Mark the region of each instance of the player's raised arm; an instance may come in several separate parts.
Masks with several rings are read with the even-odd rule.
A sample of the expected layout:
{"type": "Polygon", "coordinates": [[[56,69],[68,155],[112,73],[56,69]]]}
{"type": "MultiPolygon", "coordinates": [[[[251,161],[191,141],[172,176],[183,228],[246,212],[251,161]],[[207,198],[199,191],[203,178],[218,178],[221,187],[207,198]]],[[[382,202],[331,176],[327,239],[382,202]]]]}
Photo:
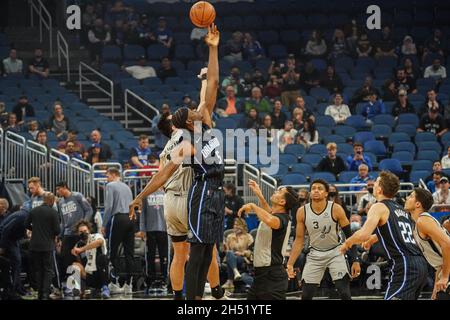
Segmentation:
{"type": "Polygon", "coordinates": [[[220,34],[215,24],[212,24],[208,29],[208,33],[206,37],[205,36],[205,41],[209,48],[209,61],[208,65],[207,78],[206,97],[205,106],[208,111],[210,115],[212,114],[216,103],[219,84],[219,72],[218,51],[218,47],[220,40],[220,34]]]}
{"type": "Polygon", "coordinates": [[[250,179],[248,183],[248,184],[250,188],[255,194],[257,196],[260,203],[260,206],[265,210],[269,212],[273,211],[272,210],[270,206],[264,197],[260,188],[256,181],[250,179]]]}

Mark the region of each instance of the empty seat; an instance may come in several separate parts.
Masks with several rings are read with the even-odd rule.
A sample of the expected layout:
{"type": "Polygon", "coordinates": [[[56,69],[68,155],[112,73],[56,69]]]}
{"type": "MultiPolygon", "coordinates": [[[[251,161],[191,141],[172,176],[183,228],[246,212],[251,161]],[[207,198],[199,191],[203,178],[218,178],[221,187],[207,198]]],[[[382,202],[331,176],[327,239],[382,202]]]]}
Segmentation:
{"type": "Polygon", "coordinates": [[[382,157],[386,156],[386,148],[383,142],[382,142],[378,140],[374,140],[370,141],[366,141],[364,144],[364,148],[366,152],[370,152],[375,154],[378,157],[382,157]]]}
{"type": "Polygon", "coordinates": [[[405,151],[410,153],[414,156],[416,153],[416,147],[412,142],[406,141],[399,141],[401,142],[396,142],[393,146],[393,150],[394,152],[398,152],[405,151]]]}
{"type": "Polygon", "coordinates": [[[411,170],[415,171],[420,170],[425,170],[430,171],[432,170],[433,162],[429,160],[417,160],[413,161],[411,170]]]}
{"type": "Polygon", "coordinates": [[[327,154],[327,150],[325,145],[321,144],[314,144],[309,148],[308,153],[313,154],[318,154],[324,156],[327,154]]]}
{"type": "Polygon", "coordinates": [[[365,142],[375,140],[375,137],[373,133],[369,131],[360,131],[362,132],[357,132],[353,138],[353,142],[358,142],[364,144],[365,142]]]}
{"type": "Polygon", "coordinates": [[[291,173],[284,176],[281,181],[281,185],[287,186],[294,185],[298,185],[307,183],[307,180],[305,176],[299,173],[291,173]]]}
{"type": "Polygon", "coordinates": [[[378,169],[381,171],[389,171],[397,175],[401,174],[403,173],[403,169],[401,164],[399,160],[397,159],[383,159],[379,164],[378,169]]]}
{"type": "Polygon", "coordinates": [[[414,160],[414,154],[407,151],[397,151],[399,152],[394,152],[391,156],[391,158],[399,160],[402,165],[411,165],[414,160]]]}
{"type": "Polygon", "coordinates": [[[350,182],[354,177],[358,176],[359,173],[356,171],[344,171],[339,174],[339,182],[346,183],[350,183],[350,182]]]}

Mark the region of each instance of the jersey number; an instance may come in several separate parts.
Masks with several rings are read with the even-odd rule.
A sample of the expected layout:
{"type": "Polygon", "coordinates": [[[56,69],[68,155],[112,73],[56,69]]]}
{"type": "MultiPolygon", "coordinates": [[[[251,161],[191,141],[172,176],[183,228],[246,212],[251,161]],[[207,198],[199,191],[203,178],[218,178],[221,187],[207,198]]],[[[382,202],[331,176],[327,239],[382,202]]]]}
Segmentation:
{"type": "Polygon", "coordinates": [[[401,230],[402,236],[405,243],[411,243],[416,244],[412,234],[412,229],[410,224],[409,223],[399,222],[399,226],[401,230]]]}
{"type": "Polygon", "coordinates": [[[313,223],[314,229],[318,229],[319,227],[318,222],[317,221],[313,221],[313,223]]]}

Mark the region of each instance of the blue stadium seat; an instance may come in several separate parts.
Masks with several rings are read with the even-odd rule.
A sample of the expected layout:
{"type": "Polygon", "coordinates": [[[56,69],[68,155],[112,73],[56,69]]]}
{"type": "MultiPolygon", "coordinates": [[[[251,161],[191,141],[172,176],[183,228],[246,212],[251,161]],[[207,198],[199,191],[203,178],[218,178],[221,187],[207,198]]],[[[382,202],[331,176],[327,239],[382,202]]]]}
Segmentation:
{"type": "Polygon", "coordinates": [[[414,140],[416,144],[418,144],[424,142],[435,142],[437,141],[437,137],[433,133],[427,132],[418,132],[416,135],[414,140]]]}
{"type": "Polygon", "coordinates": [[[315,144],[311,146],[308,151],[309,154],[318,154],[322,156],[326,156],[327,154],[327,150],[325,145],[321,144],[315,144]]]}
{"type": "Polygon", "coordinates": [[[410,153],[413,154],[413,157],[416,153],[416,146],[412,142],[406,141],[402,141],[394,144],[393,145],[393,150],[394,152],[398,152],[405,151],[410,153]]]}
{"type": "Polygon", "coordinates": [[[285,27],[286,23],[283,16],[266,16],[264,20],[264,26],[268,28],[277,30],[278,29],[282,29],[285,27]]]}
{"type": "Polygon", "coordinates": [[[381,171],[386,170],[398,175],[403,173],[403,169],[401,164],[399,160],[397,159],[383,159],[379,164],[378,169],[381,171]]]}
{"type": "Polygon", "coordinates": [[[316,119],[316,126],[333,127],[337,124],[335,123],[334,119],[331,116],[325,115],[323,116],[317,116],[316,119]]]}
{"type": "Polygon", "coordinates": [[[175,48],[175,59],[183,61],[187,61],[195,59],[195,54],[194,50],[192,46],[188,44],[184,44],[186,45],[177,45],[175,48]]]}
{"type": "Polygon", "coordinates": [[[343,56],[336,59],[335,63],[337,68],[337,66],[339,66],[343,68],[347,71],[351,71],[353,69],[354,65],[353,59],[347,56],[343,56]]]}
{"type": "Polygon", "coordinates": [[[320,137],[324,136],[328,136],[332,134],[332,128],[330,127],[320,126],[316,128],[319,134],[319,140],[320,138],[320,137]]]}
{"type": "Polygon", "coordinates": [[[439,152],[439,155],[442,151],[442,146],[436,141],[426,141],[417,143],[418,152],[419,153],[426,150],[433,150],[439,152]]]}
{"type": "Polygon", "coordinates": [[[360,115],[352,115],[346,119],[345,124],[346,125],[353,127],[357,130],[361,130],[366,128],[366,121],[364,117],[360,115]]]}
{"type": "Polygon", "coordinates": [[[432,170],[433,162],[429,160],[417,160],[413,161],[411,170],[428,170],[428,171],[432,170]]]}
{"type": "Polygon", "coordinates": [[[383,125],[379,124],[381,125],[374,125],[372,128],[372,132],[374,135],[376,139],[384,138],[388,138],[391,135],[392,131],[391,127],[387,125],[383,125]]]}
{"type": "Polygon", "coordinates": [[[169,49],[160,44],[153,44],[155,45],[150,45],[147,49],[147,58],[150,60],[160,60],[164,57],[167,57],[169,54],[169,49]]]}
{"type": "Polygon", "coordinates": [[[270,30],[263,30],[265,31],[260,31],[258,34],[258,38],[262,45],[267,47],[268,46],[273,45],[279,43],[279,35],[276,31],[270,30]]]}
{"type": "Polygon", "coordinates": [[[398,123],[399,125],[406,124],[412,125],[416,127],[417,128],[419,124],[419,119],[417,115],[412,113],[403,113],[405,114],[400,114],[398,118],[398,123]]]}
{"type": "Polygon", "coordinates": [[[296,156],[294,155],[289,153],[279,154],[279,163],[282,164],[289,165],[287,166],[294,164],[298,162],[298,156],[296,156]]]}
{"type": "Polygon", "coordinates": [[[325,88],[319,87],[315,87],[310,90],[310,96],[314,97],[318,102],[328,102],[330,95],[329,91],[325,88]]]}
{"type": "Polygon", "coordinates": [[[237,16],[225,16],[223,20],[223,28],[226,30],[234,31],[239,30],[241,30],[243,25],[243,21],[241,17],[237,16]]]}
{"type": "Polygon", "coordinates": [[[293,173],[300,173],[306,176],[310,176],[313,172],[313,169],[311,165],[304,163],[296,163],[290,166],[292,174],[293,173]]]}
{"type": "MultiPolygon", "coordinates": [[[[347,143],[338,143],[337,145],[337,149],[338,153],[342,153],[348,155],[354,154],[353,153],[353,146],[351,144],[347,143]]],[[[345,159],[346,158],[342,159],[345,160],[345,159]]]]}
{"type": "Polygon", "coordinates": [[[281,45],[271,45],[269,48],[268,54],[270,58],[277,60],[279,59],[283,59],[287,57],[287,50],[285,46],[281,45]]]}
{"type": "Polygon", "coordinates": [[[328,182],[329,183],[334,183],[336,182],[336,178],[335,175],[329,172],[314,172],[311,177],[311,181],[317,180],[318,179],[322,179],[328,182]]]}
{"type": "Polygon", "coordinates": [[[428,160],[433,161],[440,160],[440,153],[436,151],[430,150],[423,150],[425,151],[418,152],[416,156],[416,160],[428,160]]]}
{"type": "Polygon", "coordinates": [[[380,115],[376,115],[372,120],[374,125],[386,125],[392,128],[395,126],[395,118],[390,114],[378,114],[380,115]]]}
{"type": "Polygon", "coordinates": [[[399,152],[394,152],[391,156],[392,159],[396,159],[399,160],[402,166],[405,165],[411,165],[414,160],[414,154],[407,151],[397,151],[399,152]]]}
{"type": "Polygon", "coordinates": [[[334,128],[334,134],[342,136],[347,139],[351,139],[356,133],[356,129],[353,127],[346,125],[339,125],[334,128]]]}
{"type": "Polygon", "coordinates": [[[366,152],[370,152],[375,154],[378,157],[385,157],[386,155],[386,148],[383,142],[382,142],[378,140],[374,140],[370,141],[366,141],[364,144],[364,149],[366,152]]]}
{"type": "Polygon", "coordinates": [[[307,180],[305,176],[301,174],[297,173],[291,173],[284,176],[281,181],[281,185],[287,186],[294,185],[299,185],[307,183],[307,180]]]}
{"type": "Polygon", "coordinates": [[[218,120],[216,123],[216,128],[219,129],[235,129],[237,126],[237,121],[231,118],[221,118],[219,122],[218,120]]]}
{"type": "Polygon", "coordinates": [[[404,132],[394,132],[389,136],[388,141],[390,146],[394,146],[396,143],[401,142],[411,142],[411,139],[409,135],[404,132]]]}
{"type": "Polygon", "coordinates": [[[405,133],[410,137],[414,137],[416,134],[416,128],[418,128],[412,125],[404,124],[402,125],[397,125],[395,128],[395,132],[398,132],[405,133]]]}
{"type": "Polygon", "coordinates": [[[243,27],[247,30],[258,30],[262,29],[264,25],[263,20],[260,16],[250,15],[252,16],[247,16],[243,21],[243,27]]]}
{"type": "Polygon", "coordinates": [[[322,156],[318,154],[306,154],[302,156],[301,161],[302,163],[306,163],[311,165],[314,169],[317,168],[318,165],[322,158],[322,156]]]}
{"type": "MultiPolygon", "coordinates": [[[[297,156],[295,157],[300,157],[304,155],[306,152],[306,150],[304,146],[303,145],[295,144],[290,144],[285,147],[284,153],[287,154],[291,154],[297,156]]],[[[297,162],[296,160],[295,162],[297,162]]]]}
{"type": "Polygon", "coordinates": [[[346,141],[346,140],[343,136],[337,135],[328,135],[330,136],[326,136],[322,139],[323,143],[323,144],[327,145],[328,143],[333,142],[337,144],[338,143],[345,143],[346,141]]]}
{"type": "Polygon", "coordinates": [[[344,171],[339,174],[339,182],[346,183],[350,183],[350,182],[354,177],[358,176],[359,173],[356,171],[344,171]]]}
{"type": "Polygon", "coordinates": [[[122,90],[131,89],[129,88],[140,86],[140,84],[138,80],[134,78],[130,78],[128,79],[124,79],[120,81],[120,85],[122,89],[122,90]]]}
{"type": "Polygon", "coordinates": [[[280,41],[287,46],[296,45],[300,44],[301,38],[301,37],[300,33],[296,30],[284,30],[280,31],[280,41]]]}
{"type": "Polygon", "coordinates": [[[412,170],[409,177],[409,181],[410,181],[415,184],[419,183],[420,179],[424,180],[425,179],[431,174],[431,171],[423,170],[412,170]]]}
{"type": "Polygon", "coordinates": [[[373,133],[369,131],[360,131],[355,134],[353,138],[353,142],[365,143],[366,141],[370,141],[375,140],[375,137],[373,133]]]}
{"type": "Polygon", "coordinates": [[[140,60],[138,59],[142,56],[145,56],[145,50],[142,46],[136,45],[128,45],[124,47],[124,59],[127,60],[140,60]]]}
{"type": "Polygon", "coordinates": [[[118,62],[122,61],[122,55],[120,47],[116,46],[108,45],[102,49],[102,57],[104,62],[118,62]]]}

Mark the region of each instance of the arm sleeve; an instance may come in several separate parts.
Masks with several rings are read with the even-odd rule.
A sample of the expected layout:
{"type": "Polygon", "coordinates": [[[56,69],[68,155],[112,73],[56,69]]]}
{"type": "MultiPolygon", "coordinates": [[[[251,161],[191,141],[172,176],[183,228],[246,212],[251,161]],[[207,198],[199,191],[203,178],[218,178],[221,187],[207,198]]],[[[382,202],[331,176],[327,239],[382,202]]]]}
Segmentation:
{"type": "Polygon", "coordinates": [[[83,210],[84,214],[84,219],[89,220],[89,221],[92,219],[93,211],[92,207],[85,197],[84,198],[81,194],[79,200],[83,210]]]}

